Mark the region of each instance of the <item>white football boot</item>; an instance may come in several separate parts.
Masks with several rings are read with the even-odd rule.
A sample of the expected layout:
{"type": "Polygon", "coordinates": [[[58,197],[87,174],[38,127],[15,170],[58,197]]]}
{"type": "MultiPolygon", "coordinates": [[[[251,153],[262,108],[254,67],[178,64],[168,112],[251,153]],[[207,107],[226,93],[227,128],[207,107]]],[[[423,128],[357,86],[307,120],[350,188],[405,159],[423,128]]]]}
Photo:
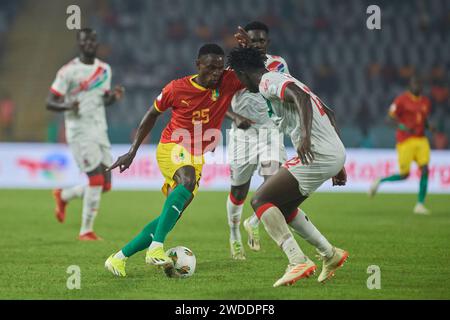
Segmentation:
{"type": "Polygon", "coordinates": [[[298,264],[289,264],[284,275],[278,280],[274,283],[273,287],[288,286],[293,285],[297,281],[303,278],[308,277],[314,274],[317,267],[316,266],[313,261],[306,257],[306,261],[302,263],[298,264]]]}
{"type": "Polygon", "coordinates": [[[413,212],[415,213],[413,214],[424,215],[430,215],[431,213],[431,211],[425,207],[422,203],[417,203],[414,208],[413,212]]]}

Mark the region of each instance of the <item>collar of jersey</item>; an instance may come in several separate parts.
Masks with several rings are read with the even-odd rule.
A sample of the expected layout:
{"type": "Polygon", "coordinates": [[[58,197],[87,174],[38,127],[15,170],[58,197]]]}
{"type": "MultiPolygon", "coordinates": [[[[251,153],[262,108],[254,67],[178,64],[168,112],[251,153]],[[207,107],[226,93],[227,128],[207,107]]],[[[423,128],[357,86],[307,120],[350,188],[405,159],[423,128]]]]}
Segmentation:
{"type": "Polygon", "coordinates": [[[413,101],[417,101],[420,100],[421,96],[417,96],[412,93],[413,92],[408,91],[408,94],[413,101]]]}
{"type": "Polygon", "coordinates": [[[86,64],[83,63],[79,57],[76,57],[76,61],[77,63],[82,65],[85,66],[93,66],[97,65],[99,61],[98,58],[95,58],[94,63],[92,65],[86,64]]]}
{"type": "Polygon", "coordinates": [[[200,85],[194,81],[192,80],[194,79],[199,76],[198,75],[198,74],[194,75],[189,78],[190,83],[196,88],[202,91],[204,91],[208,90],[208,89],[200,85]]]}

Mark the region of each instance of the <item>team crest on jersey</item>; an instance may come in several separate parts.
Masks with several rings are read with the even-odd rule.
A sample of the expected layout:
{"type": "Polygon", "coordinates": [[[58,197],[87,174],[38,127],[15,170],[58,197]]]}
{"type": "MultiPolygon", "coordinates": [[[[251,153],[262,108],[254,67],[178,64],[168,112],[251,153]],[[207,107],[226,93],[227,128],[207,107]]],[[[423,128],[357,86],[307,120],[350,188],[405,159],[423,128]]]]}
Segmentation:
{"type": "Polygon", "coordinates": [[[217,101],[219,97],[220,96],[219,91],[218,89],[213,89],[215,90],[212,90],[211,98],[213,101],[217,101]]]}
{"type": "Polygon", "coordinates": [[[284,64],[279,61],[274,61],[268,65],[267,68],[269,71],[273,71],[282,72],[284,71],[284,64]]]}

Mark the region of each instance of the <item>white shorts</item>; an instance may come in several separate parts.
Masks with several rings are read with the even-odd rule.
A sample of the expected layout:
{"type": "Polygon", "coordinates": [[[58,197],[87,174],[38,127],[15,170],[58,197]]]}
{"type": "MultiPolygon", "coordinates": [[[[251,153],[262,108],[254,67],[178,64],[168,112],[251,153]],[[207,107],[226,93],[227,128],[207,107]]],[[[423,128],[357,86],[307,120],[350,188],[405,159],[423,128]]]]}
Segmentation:
{"type": "Polygon", "coordinates": [[[231,177],[231,186],[239,186],[247,183],[258,168],[260,176],[269,176],[275,174],[281,164],[286,161],[286,153],[283,141],[284,136],[276,129],[258,129],[251,128],[246,130],[236,129],[230,130],[228,149],[228,160],[230,165],[231,177]],[[275,163],[276,165],[268,166],[262,165],[262,163],[275,163]]]}
{"type": "Polygon", "coordinates": [[[298,182],[299,186],[299,190],[302,195],[308,196],[320,187],[323,183],[336,175],[344,166],[346,157],[345,152],[337,152],[337,154],[331,155],[325,155],[314,153],[315,158],[311,165],[303,165],[298,157],[289,160],[282,166],[285,168],[293,175],[298,182]]]}
{"type": "Polygon", "coordinates": [[[97,168],[102,164],[108,167],[113,164],[113,159],[111,153],[111,147],[107,145],[102,144],[87,140],[85,141],[76,141],[69,143],[69,147],[79,168],[83,172],[87,173],[91,172],[97,168]]]}

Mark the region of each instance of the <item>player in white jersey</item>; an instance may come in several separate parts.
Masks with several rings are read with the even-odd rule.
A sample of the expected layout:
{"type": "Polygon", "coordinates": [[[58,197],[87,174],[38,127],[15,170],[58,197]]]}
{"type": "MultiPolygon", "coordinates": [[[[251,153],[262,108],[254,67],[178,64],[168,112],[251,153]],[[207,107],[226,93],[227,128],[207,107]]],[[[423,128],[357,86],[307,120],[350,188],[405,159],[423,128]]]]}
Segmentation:
{"type": "Polygon", "coordinates": [[[102,192],[108,192],[111,188],[111,173],[104,170],[112,164],[111,148],[107,132],[107,125],[104,107],[112,104],[123,97],[124,91],[123,87],[117,85],[111,93],[111,69],[108,64],[96,58],[96,53],[98,45],[96,31],[86,28],[77,32],[77,40],[81,54],[59,70],[51,87],[49,96],[47,100],[47,109],[56,112],[64,112],[66,139],[76,162],[80,170],[87,174],[90,183],[86,186],[82,185],[69,188],[57,189],[53,192],[56,203],[55,216],[60,223],[64,222],[66,205],[71,200],[77,198],[83,198],[82,223],[79,236],[80,240],[100,240],[93,230],[94,221],[98,211],[102,192]]]}
{"type": "MultiPolygon", "coordinates": [[[[259,173],[265,180],[276,172],[286,159],[286,154],[283,141],[283,136],[278,129],[269,104],[260,93],[251,93],[248,89],[244,89],[235,94],[231,103],[232,111],[251,120],[253,124],[248,128],[240,129],[235,120],[229,133],[228,153],[231,175],[231,190],[226,202],[227,214],[230,231],[230,240],[231,258],[241,260],[245,259],[245,252],[243,247],[239,228],[244,204],[254,172],[259,168],[259,173]]],[[[269,34],[269,28],[262,22],[255,21],[246,25],[244,29],[248,35],[250,41],[249,45],[267,57],[266,66],[267,70],[289,73],[288,67],[283,57],[266,54],[270,43],[269,34]]],[[[244,221],[244,227],[248,234],[248,244],[251,250],[260,251],[259,228],[259,218],[254,214],[244,221]]]]}
{"type": "Polygon", "coordinates": [[[330,278],[334,273],[348,258],[348,252],[332,246],[328,241],[311,223],[304,213],[298,206],[310,196],[325,181],[332,178],[334,185],[346,185],[346,175],[344,167],[345,157],[345,149],[338,135],[333,112],[321,102],[321,100],[302,83],[289,75],[277,72],[269,71],[265,68],[264,59],[257,50],[250,48],[236,48],[230,53],[228,63],[236,73],[240,81],[252,92],[260,92],[272,105],[274,112],[280,119],[280,128],[285,134],[289,134],[299,156],[286,162],[280,170],[258,189],[251,202],[253,208],[270,236],[285,253],[290,261],[284,276],[275,282],[274,286],[289,285],[304,277],[310,276],[317,267],[302,251],[289,229],[288,224],[316,248],[323,260],[323,269],[317,281],[323,282],[330,278]]]}

